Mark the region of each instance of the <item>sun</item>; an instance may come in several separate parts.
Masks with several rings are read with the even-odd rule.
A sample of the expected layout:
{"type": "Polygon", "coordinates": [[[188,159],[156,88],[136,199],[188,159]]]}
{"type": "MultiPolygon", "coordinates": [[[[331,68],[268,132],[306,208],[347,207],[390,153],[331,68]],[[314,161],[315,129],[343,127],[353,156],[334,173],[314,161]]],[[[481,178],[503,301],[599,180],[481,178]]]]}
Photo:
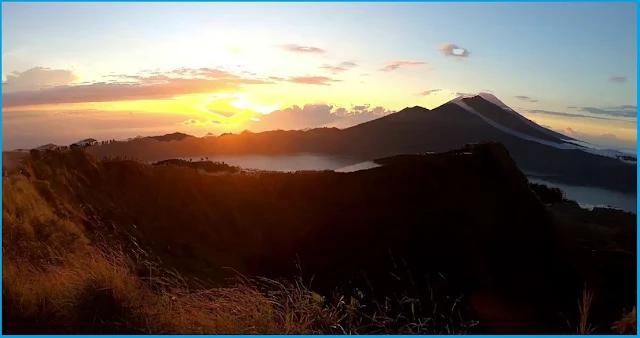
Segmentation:
{"type": "Polygon", "coordinates": [[[245,110],[249,108],[249,104],[243,95],[238,95],[237,98],[237,100],[229,102],[231,103],[229,104],[236,108],[240,109],[245,110]]]}

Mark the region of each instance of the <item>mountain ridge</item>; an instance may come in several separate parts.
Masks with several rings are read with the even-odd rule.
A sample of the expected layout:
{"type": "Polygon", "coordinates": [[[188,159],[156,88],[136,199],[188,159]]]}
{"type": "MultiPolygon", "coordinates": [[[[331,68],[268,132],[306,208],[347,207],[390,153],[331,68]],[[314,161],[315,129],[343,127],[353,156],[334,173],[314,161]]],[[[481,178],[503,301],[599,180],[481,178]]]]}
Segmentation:
{"type": "Polygon", "coordinates": [[[582,146],[552,133],[544,133],[546,129],[524,119],[479,96],[457,98],[432,110],[416,106],[344,129],[332,128],[317,128],[304,131],[270,131],[258,133],[224,134],[217,137],[198,138],[188,137],[170,142],[156,142],[152,139],[146,138],[89,147],[89,152],[102,157],[127,156],[152,161],[178,157],[255,154],[268,155],[282,155],[300,153],[313,153],[331,156],[343,156],[365,161],[397,154],[408,153],[441,152],[460,147],[470,143],[497,141],[505,145],[522,170],[539,175],[545,175],[561,183],[605,188],[626,193],[636,193],[636,164],[622,161],[623,157],[607,156],[582,146]]]}

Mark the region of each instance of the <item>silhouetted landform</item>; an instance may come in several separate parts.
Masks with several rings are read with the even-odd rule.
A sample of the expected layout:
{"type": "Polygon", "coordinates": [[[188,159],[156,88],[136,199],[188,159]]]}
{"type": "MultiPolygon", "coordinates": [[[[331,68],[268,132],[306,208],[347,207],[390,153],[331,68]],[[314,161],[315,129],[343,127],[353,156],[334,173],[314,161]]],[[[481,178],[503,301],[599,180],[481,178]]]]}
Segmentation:
{"type": "MultiPolygon", "coordinates": [[[[529,187],[538,197],[542,203],[549,205],[561,203],[571,203],[577,205],[575,201],[570,200],[565,197],[565,193],[561,189],[540,184],[529,182],[529,187]]],[[[374,163],[382,165],[390,165],[406,163],[415,163],[425,159],[422,157],[435,156],[442,156],[437,154],[416,154],[414,155],[399,155],[375,160],[374,163]]],[[[454,154],[461,156],[470,155],[472,154],[472,150],[475,145],[469,145],[464,148],[451,152],[454,154]]]]}
{"type": "Polygon", "coordinates": [[[273,131],[258,133],[224,134],[217,137],[198,138],[192,137],[175,142],[157,142],[148,138],[91,147],[89,151],[98,156],[128,155],[152,161],[179,157],[194,157],[236,154],[280,154],[311,153],[349,157],[365,161],[400,154],[449,151],[471,143],[494,141],[504,144],[519,167],[525,172],[553,177],[557,181],[566,184],[604,188],[635,195],[637,178],[636,165],[613,158],[594,154],[574,144],[572,139],[539,126],[516,113],[497,106],[481,97],[477,96],[452,101],[433,110],[418,107],[414,107],[345,129],[323,128],[301,131],[273,131]]]}
{"type": "Polygon", "coordinates": [[[637,162],[637,158],[636,158],[632,156],[621,156],[620,159],[633,162],[637,162]]]}
{"type": "Polygon", "coordinates": [[[409,156],[372,169],[348,173],[316,172],[209,175],[181,166],[155,166],[127,160],[99,161],[82,150],[31,152],[22,168],[32,176],[30,181],[17,175],[3,179],[3,333],[471,333],[589,333],[589,323],[596,333],[627,332],[635,325],[635,313],[622,317],[636,305],[636,215],[612,210],[584,210],[569,202],[544,206],[502,144],[489,143],[429,156],[409,156]],[[242,278],[238,284],[229,279],[240,274],[284,281],[280,282],[242,278]],[[581,316],[576,299],[588,313],[581,316]]]}
{"type": "Polygon", "coordinates": [[[163,142],[180,141],[181,141],[188,138],[195,138],[194,136],[183,133],[177,132],[173,133],[159,136],[152,136],[148,137],[148,138],[163,142]]]}
{"type": "Polygon", "coordinates": [[[185,167],[204,171],[210,173],[214,173],[225,172],[232,173],[239,172],[241,169],[235,166],[231,166],[223,162],[211,161],[206,160],[202,159],[201,161],[189,161],[181,159],[171,159],[167,160],[159,161],[153,164],[157,166],[164,165],[168,165],[181,167],[185,167]]]}

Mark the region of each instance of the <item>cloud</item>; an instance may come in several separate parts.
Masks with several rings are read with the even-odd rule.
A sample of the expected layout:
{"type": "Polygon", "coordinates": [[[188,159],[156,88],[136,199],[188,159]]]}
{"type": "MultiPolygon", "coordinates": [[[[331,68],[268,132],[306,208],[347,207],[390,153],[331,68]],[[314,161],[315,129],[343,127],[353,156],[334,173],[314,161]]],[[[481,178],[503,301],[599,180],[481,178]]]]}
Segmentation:
{"type": "Polygon", "coordinates": [[[566,128],[559,131],[563,134],[576,139],[588,142],[594,144],[609,147],[620,149],[630,149],[635,148],[635,143],[630,140],[626,140],[618,138],[614,133],[607,132],[598,134],[586,133],[575,129],[570,127],[566,127],[566,128]]]}
{"type": "Polygon", "coordinates": [[[349,69],[343,67],[337,66],[328,65],[324,65],[319,68],[324,69],[332,73],[333,74],[337,74],[345,71],[349,69]]]}
{"type": "Polygon", "coordinates": [[[268,76],[268,80],[276,81],[281,82],[281,81],[285,81],[288,79],[281,77],[270,76],[269,78],[268,76]]]}
{"type": "Polygon", "coordinates": [[[299,53],[312,54],[322,54],[326,53],[326,50],[320,48],[307,46],[304,46],[296,44],[286,44],[284,45],[280,45],[280,49],[281,48],[286,51],[291,52],[299,53]]]}
{"type": "Polygon", "coordinates": [[[209,126],[213,124],[219,124],[223,123],[221,121],[213,120],[205,121],[197,119],[190,119],[183,121],[178,123],[178,124],[188,126],[209,126]]]}
{"type": "Polygon", "coordinates": [[[613,120],[629,122],[631,123],[631,121],[616,118],[612,117],[603,117],[587,115],[574,113],[570,113],[553,111],[536,109],[532,109],[518,108],[518,109],[530,114],[540,114],[556,116],[563,117],[578,118],[582,118],[602,120],[608,120],[612,121],[613,120]]]}
{"type": "Polygon", "coordinates": [[[517,98],[517,99],[525,101],[534,103],[539,101],[536,99],[532,99],[531,97],[527,96],[519,95],[514,97],[517,98]]]}
{"type": "Polygon", "coordinates": [[[439,46],[438,49],[443,52],[445,56],[450,57],[465,58],[469,57],[470,53],[468,50],[457,45],[450,43],[446,43],[439,46]]]}
{"type": "Polygon", "coordinates": [[[622,117],[633,118],[637,117],[637,106],[633,105],[619,105],[621,106],[605,107],[601,108],[591,107],[584,107],[580,109],[583,111],[588,112],[592,114],[599,115],[606,115],[616,117],[622,117]]]}
{"type": "Polygon", "coordinates": [[[339,118],[339,117],[331,113],[334,107],[325,103],[319,103],[315,104],[306,104],[302,107],[295,105],[285,109],[277,110],[269,114],[260,116],[261,121],[257,123],[252,123],[250,129],[254,131],[274,130],[278,129],[289,130],[309,128],[316,127],[333,121],[339,118]]]}
{"type": "Polygon", "coordinates": [[[288,130],[324,127],[346,127],[375,119],[394,112],[380,106],[372,108],[370,104],[363,104],[355,105],[350,108],[338,107],[334,105],[320,102],[301,106],[293,106],[285,109],[277,110],[269,114],[260,116],[260,121],[252,122],[243,127],[253,131],[260,131],[280,129],[288,130]]]}
{"type": "Polygon", "coordinates": [[[491,90],[487,89],[481,89],[481,91],[491,93],[495,93],[491,90]]]}
{"type": "Polygon", "coordinates": [[[425,65],[427,64],[426,62],[416,61],[393,61],[386,63],[388,64],[379,70],[387,72],[396,70],[400,68],[401,67],[408,67],[425,65]]]}
{"type": "Polygon", "coordinates": [[[190,119],[183,121],[178,123],[178,124],[190,126],[204,126],[209,124],[207,122],[196,119],[190,119]]]}
{"type": "Polygon", "coordinates": [[[477,94],[472,93],[456,92],[455,95],[458,96],[474,96],[477,94]]]}
{"type": "Polygon", "coordinates": [[[322,76],[306,76],[302,77],[293,77],[286,80],[286,81],[299,84],[318,85],[331,85],[332,82],[340,82],[340,80],[337,80],[322,76]]]}
{"type": "Polygon", "coordinates": [[[392,111],[380,106],[371,109],[369,104],[365,105],[355,106],[350,110],[343,108],[339,108],[334,111],[333,114],[341,118],[321,126],[324,127],[334,127],[342,129],[351,127],[363,123],[391,114],[396,112],[392,111]]]}
{"type": "Polygon", "coordinates": [[[627,81],[627,77],[625,76],[612,76],[609,80],[609,82],[618,83],[625,83],[627,81]]]}
{"type": "Polygon", "coordinates": [[[427,90],[417,94],[418,95],[423,96],[427,96],[431,94],[442,90],[440,89],[434,89],[430,90],[427,90]]]}
{"type": "Polygon", "coordinates": [[[202,68],[194,70],[180,70],[162,74],[136,75],[117,75],[114,81],[72,85],[65,85],[45,88],[35,91],[9,92],[2,95],[2,108],[8,108],[22,106],[69,103],[98,102],[107,102],[133,100],[169,99],[181,95],[236,91],[245,85],[256,84],[270,84],[275,82],[265,80],[240,77],[231,73],[215,69],[202,68]],[[180,74],[189,73],[188,77],[180,74]]]}
{"type": "Polygon", "coordinates": [[[347,62],[341,62],[339,65],[339,66],[347,68],[351,68],[356,67],[359,65],[353,62],[345,61],[347,62]]]}
{"type": "Polygon", "coordinates": [[[10,73],[2,84],[2,89],[3,93],[27,91],[32,91],[57,86],[62,86],[71,84],[79,78],[72,71],[68,70],[53,69],[41,67],[35,67],[22,72],[14,72],[10,73]]]}
{"type": "Polygon", "coordinates": [[[320,67],[322,69],[328,70],[329,71],[333,74],[337,74],[348,70],[351,68],[357,67],[358,65],[352,62],[342,62],[335,65],[330,65],[326,64],[320,67]]]}

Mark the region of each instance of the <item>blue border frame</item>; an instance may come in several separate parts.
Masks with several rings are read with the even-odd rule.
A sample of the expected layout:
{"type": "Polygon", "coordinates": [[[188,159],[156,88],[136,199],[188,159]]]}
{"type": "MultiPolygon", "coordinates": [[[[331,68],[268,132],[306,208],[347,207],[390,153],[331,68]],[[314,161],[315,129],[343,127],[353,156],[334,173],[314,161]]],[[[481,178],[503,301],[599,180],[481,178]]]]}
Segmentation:
{"type": "MultiPolygon", "coordinates": [[[[577,1],[565,1],[559,0],[537,1],[515,0],[506,1],[494,0],[481,1],[475,0],[466,0],[469,2],[634,2],[637,4],[638,0],[630,1],[599,1],[595,0],[577,1]]],[[[402,1],[395,1],[373,0],[365,1],[319,0],[308,0],[304,1],[288,0],[281,0],[276,2],[400,2],[402,1]]],[[[106,1],[84,1],[80,0],[60,1],[46,1],[26,0],[22,1],[18,0],[1,0],[2,3],[6,2],[10,3],[15,2],[108,2],[106,1]]],[[[277,1],[261,0],[245,0],[244,2],[275,2],[277,1]]],[[[156,1],[141,0],[140,2],[181,2],[183,1],[168,1],[164,0],[156,1]]],[[[251,337],[247,335],[220,335],[224,337],[251,337]]],[[[199,0],[183,2],[222,2],[222,1],[199,0]]],[[[275,335],[279,337],[303,337],[300,335],[275,335]]],[[[404,2],[437,2],[427,0],[423,1],[417,0],[409,0],[404,2]]],[[[438,2],[464,2],[456,0],[442,0],[438,2]]],[[[640,16],[640,8],[636,5],[636,17],[640,16]]],[[[484,337],[505,337],[510,335],[503,336],[495,335],[484,335],[484,337]]],[[[135,2],[127,0],[112,0],[111,2],[135,2]]],[[[45,337],[48,335],[30,335],[24,337],[45,337]]],[[[640,298],[636,291],[636,307],[639,303],[640,298]]],[[[132,335],[107,335],[114,337],[124,336],[137,337],[132,335]]],[[[2,135],[2,119],[0,119],[0,135],[2,135]]],[[[640,176],[640,167],[637,166],[637,176],[640,176]]],[[[638,32],[638,26],[636,26],[636,35],[639,43],[638,32]]],[[[640,190],[640,181],[637,181],[637,190],[640,190]]],[[[0,15],[1,17],[4,5],[0,7],[0,15]]],[[[637,78],[640,74],[640,72],[636,66],[637,78]]],[[[563,337],[560,335],[548,335],[551,337],[563,337]]],[[[638,275],[636,269],[636,282],[638,285],[638,275]]],[[[2,324],[2,314],[0,311],[0,324],[2,324]]],[[[196,335],[179,335],[180,337],[189,336],[198,336],[196,335]]],[[[0,136],[0,148],[2,148],[2,139],[0,136]]],[[[75,335],[81,337],[85,336],[89,338],[89,335],[75,335]]],[[[2,53],[2,45],[0,45],[0,56],[2,53]]],[[[637,93],[636,100],[640,91],[636,88],[637,93]]],[[[637,243],[640,238],[637,231],[637,243]]],[[[2,95],[0,95],[0,105],[2,102],[2,95]]],[[[0,157],[0,167],[2,164],[2,157],[0,157]]],[[[0,229],[2,226],[2,221],[0,218],[0,229]]],[[[638,209],[640,209],[640,202],[638,202],[638,209]]],[[[0,277],[2,274],[2,270],[0,267],[0,277]]],[[[0,26],[0,34],[2,31],[2,26],[0,26]]],[[[0,188],[0,197],[2,196],[2,192],[0,188]]],[[[0,250],[0,258],[2,258],[2,253],[0,250]]],[[[635,47],[638,49],[638,42],[635,47]]],[[[637,129],[639,124],[637,120],[637,129]]],[[[0,284],[0,290],[3,288],[0,284]]],[[[636,258],[638,253],[637,247],[636,258]]],[[[616,337],[614,334],[610,336],[616,337]]],[[[638,140],[635,142],[638,144],[638,140]]]]}

